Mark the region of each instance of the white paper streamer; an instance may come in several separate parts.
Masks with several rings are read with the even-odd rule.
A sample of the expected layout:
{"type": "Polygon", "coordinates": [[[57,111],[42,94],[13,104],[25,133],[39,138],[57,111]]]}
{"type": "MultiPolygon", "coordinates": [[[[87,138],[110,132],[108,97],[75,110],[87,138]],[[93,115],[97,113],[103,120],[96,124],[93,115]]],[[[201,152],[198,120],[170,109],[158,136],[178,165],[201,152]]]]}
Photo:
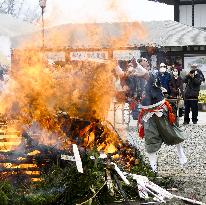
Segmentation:
{"type": "Polygon", "coordinates": [[[83,173],[83,170],[82,163],[78,148],[76,144],[71,145],[73,146],[73,151],[75,159],[78,172],[83,173]]]}
{"type": "Polygon", "coordinates": [[[61,155],[61,159],[64,160],[72,161],[76,161],[74,156],[65,155],[61,155]]]}
{"type": "Polygon", "coordinates": [[[114,167],[117,172],[125,183],[125,184],[129,185],[130,183],[127,179],[123,172],[120,170],[116,164],[112,162],[111,164],[112,164],[116,167],[114,167]]]}

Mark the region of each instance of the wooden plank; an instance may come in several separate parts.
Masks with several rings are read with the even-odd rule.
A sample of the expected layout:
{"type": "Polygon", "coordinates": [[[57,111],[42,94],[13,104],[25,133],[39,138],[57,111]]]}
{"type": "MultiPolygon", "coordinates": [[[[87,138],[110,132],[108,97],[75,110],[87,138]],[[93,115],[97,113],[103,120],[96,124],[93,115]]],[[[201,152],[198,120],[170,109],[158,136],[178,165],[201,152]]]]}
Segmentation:
{"type": "MultiPolygon", "coordinates": [[[[0,160],[0,167],[2,163],[11,163],[16,165],[25,164],[33,164],[31,163],[35,164],[36,161],[35,158],[31,157],[32,158],[27,158],[22,160],[14,159],[4,159],[0,160]]],[[[44,163],[48,161],[48,158],[44,158],[46,159],[41,159],[40,165],[42,163],[44,163]]]]}
{"type": "Polygon", "coordinates": [[[1,138],[0,136],[0,142],[21,142],[22,139],[20,138],[1,138]]]}
{"type": "Polygon", "coordinates": [[[38,171],[41,169],[37,167],[36,168],[32,167],[33,168],[0,168],[0,173],[3,172],[14,172],[29,171],[38,171]]]}
{"type": "Polygon", "coordinates": [[[20,141],[8,141],[4,142],[6,141],[2,142],[0,140],[0,147],[11,146],[17,146],[22,142],[20,141]]]}

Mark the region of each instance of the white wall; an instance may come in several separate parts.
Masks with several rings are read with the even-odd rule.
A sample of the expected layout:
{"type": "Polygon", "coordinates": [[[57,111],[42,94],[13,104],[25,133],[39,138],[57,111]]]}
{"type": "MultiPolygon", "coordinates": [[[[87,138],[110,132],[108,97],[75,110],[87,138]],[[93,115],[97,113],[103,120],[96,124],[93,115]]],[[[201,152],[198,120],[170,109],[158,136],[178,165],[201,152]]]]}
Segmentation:
{"type": "Polygon", "coordinates": [[[181,5],[180,8],[180,22],[184,24],[190,25],[191,27],[192,23],[192,6],[190,5],[181,5]]]}
{"type": "Polygon", "coordinates": [[[206,4],[197,4],[199,5],[195,5],[195,17],[194,21],[195,23],[195,27],[206,27],[206,4]]]}
{"type": "MultiPolygon", "coordinates": [[[[194,16],[195,14],[194,21],[194,26],[197,27],[206,27],[206,4],[198,4],[194,6],[194,16]]],[[[192,26],[192,6],[190,5],[181,5],[180,8],[180,22],[188,25],[192,26]]]]}

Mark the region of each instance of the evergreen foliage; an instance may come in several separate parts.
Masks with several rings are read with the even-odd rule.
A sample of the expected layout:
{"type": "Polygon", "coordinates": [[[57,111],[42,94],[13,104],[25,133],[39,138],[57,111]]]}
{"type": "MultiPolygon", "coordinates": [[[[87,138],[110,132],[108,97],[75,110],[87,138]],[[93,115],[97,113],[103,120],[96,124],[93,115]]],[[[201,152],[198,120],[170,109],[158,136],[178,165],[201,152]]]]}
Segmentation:
{"type": "MultiPolygon", "coordinates": [[[[42,180],[39,182],[31,183],[29,187],[23,187],[19,185],[14,187],[10,182],[2,181],[0,184],[0,205],[45,205],[49,205],[56,204],[54,205],[83,204],[106,204],[113,201],[118,200],[123,200],[122,192],[126,194],[130,199],[138,199],[138,194],[135,186],[126,186],[121,180],[114,170],[110,170],[114,185],[114,195],[111,195],[110,191],[107,186],[105,182],[105,172],[106,164],[108,159],[99,159],[98,154],[94,149],[92,152],[85,154],[82,158],[84,173],[82,174],[77,171],[76,167],[75,162],[69,162],[63,169],[59,166],[54,164],[50,169],[48,173],[42,174],[42,180]],[[95,159],[91,159],[90,156],[94,156],[95,159]],[[119,187],[117,186],[119,182],[119,187]]],[[[139,157],[139,163],[130,170],[135,173],[142,174],[153,177],[154,175],[151,171],[148,165],[143,162],[140,155],[139,157]]]]}

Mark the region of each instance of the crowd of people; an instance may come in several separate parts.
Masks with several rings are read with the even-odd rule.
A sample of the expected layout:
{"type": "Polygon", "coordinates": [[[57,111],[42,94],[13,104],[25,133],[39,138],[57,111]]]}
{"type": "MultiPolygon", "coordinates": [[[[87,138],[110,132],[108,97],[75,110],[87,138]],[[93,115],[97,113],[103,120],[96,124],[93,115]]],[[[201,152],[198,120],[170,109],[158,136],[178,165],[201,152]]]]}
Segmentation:
{"type": "Polygon", "coordinates": [[[184,124],[189,124],[190,120],[189,115],[191,109],[192,113],[192,121],[195,125],[198,120],[198,97],[201,83],[205,81],[204,76],[197,64],[192,64],[189,72],[183,77],[180,76],[181,72],[180,68],[173,65],[169,67],[164,63],[160,63],[159,69],[150,69],[150,64],[146,58],[141,58],[137,60],[134,58],[127,62],[127,63],[123,70],[120,64],[117,69],[117,74],[119,74],[121,84],[126,96],[126,100],[130,107],[134,119],[138,121],[138,136],[145,139],[145,147],[151,167],[156,173],[157,169],[157,153],[163,143],[170,145],[176,145],[179,159],[181,166],[188,162],[183,150],[182,143],[185,138],[183,131],[176,125],[176,108],[174,103],[170,103],[171,99],[177,99],[179,98],[184,100],[184,124]]]}
{"type": "MultiPolygon", "coordinates": [[[[141,58],[137,60],[133,58],[124,65],[124,68],[121,68],[121,63],[118,69],[122,71],[120,77],[120,81],[126,96],[127,101],[130,105],[132,115],[134,120],[137,120],[139,111],[139,105],[140,101],[144,98],[144,94],[146,82],[145,75],[143,78],[144,72],[139,70],[138,65],[144,68],[150,73],[152,73],[155,79],[160,85],[163,94],[168,100],[171,104],[176,115],[177,115],[177,102],[179,102],[179,108],[178,113],[180,117],[183,116],[184,111],[184,124],[189,124],[190,120],[189,115],[190,111],[192,111],[192,121],[195,125],[198,120],[198,98],[201,84],[205,82],[204,76],[201,70],[199,69],[197,64],[192,64],[187,75],[183,74],[181,67],[173,65],[171,66],[164,63],[160,63],[159,67],[151,69],[148,60],[145,58],[141,58]]],[[[117,72],[120,73],[120,71],[117,72]]]]}

